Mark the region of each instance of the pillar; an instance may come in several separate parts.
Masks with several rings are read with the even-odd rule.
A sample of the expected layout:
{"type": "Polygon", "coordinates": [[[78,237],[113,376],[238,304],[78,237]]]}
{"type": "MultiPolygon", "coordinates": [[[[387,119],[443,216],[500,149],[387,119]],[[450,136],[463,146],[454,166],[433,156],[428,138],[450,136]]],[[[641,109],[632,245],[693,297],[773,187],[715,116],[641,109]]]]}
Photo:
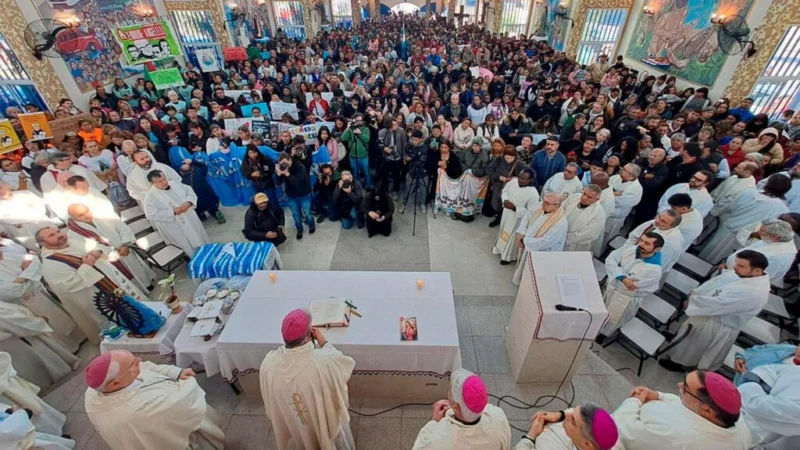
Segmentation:
{"type": "Polygon", "coordinates": [[[351,0],[351,5],[353,20],[353,28],[359,29],[361,21],[361,4],[360,0],[351,0]]]}
{"type": "Polygon", "coordinates": [[[492,18],[487,16],[487,26],[489,27],[489,31],[493,33],[500,33],[501,29],[502,16],[503,10],[503,6],[504,2],[501,0],[491,0],[490,4],[494,11],[489,12],[494,14],[493,21],[492,18]]]}

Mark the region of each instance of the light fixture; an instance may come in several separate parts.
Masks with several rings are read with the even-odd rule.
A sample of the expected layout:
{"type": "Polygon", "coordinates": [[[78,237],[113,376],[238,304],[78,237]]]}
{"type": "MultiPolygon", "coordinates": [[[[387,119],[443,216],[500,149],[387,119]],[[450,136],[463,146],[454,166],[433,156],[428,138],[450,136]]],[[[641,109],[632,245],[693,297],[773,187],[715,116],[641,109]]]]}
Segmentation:
{"type": "Polygon", "coordinates": [[[646,16],[650,17],[654,16],[655,12],[655,8],[651,6],[644,6],[643,9],[642,13],[646,16]]]}
{"type": "Polygon", "coordinates": [[[142,7],[138,8],[137,15],[143,18],[152,18],[156,16],[155,10],[152,8],[145,6],[140,6],[142,7]]]}
{"type": "Polygon", "coordinates": [[[718,15],[714,12],[711,16],[710,21],[712,25],[719,26],[724,25],[727,19],[726,15],[722,14],[723,15],[718,15]]]}

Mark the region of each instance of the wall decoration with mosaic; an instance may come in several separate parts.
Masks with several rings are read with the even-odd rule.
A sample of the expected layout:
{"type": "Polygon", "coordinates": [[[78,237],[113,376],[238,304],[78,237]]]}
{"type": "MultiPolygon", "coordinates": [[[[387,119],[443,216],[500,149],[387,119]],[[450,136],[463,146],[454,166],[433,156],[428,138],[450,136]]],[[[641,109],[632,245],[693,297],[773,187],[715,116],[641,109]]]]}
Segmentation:
{"type": "Polygon", "coordinates": [[[0,14],[0,30],[10,45],[17,57],[47,103],[52,111],[56,108],[60,99],[69,97],[63,83],[58,77],[50,61],[46,58],[40,61],[33,56],[24,39],[24,32],[27,22],[15,2],[11,0],[2,0],[0,3],[3,7],[4,14],[0,14]]]}
{"type": "Polygon", "coordinates": [[[169,11],[176,10],[194,11],[201,10],[205,10],[210,11],[212,18],[214,28],[221,45],[225,47],[233,45],[229,35],[223,10],[221,4],[218,0],[195,1],[173,0],[165,0],[164,4],[169,11]]]}
{"type": "Polygon", "coordinates": [[[781,0],[771,4],[763,21],[755,32],[751,35],[758,53],[752,57],[742,60],[738,65],[723,95],[732,100],[735,104],[750,94],[753,87],[771,58],[788,27],[800,23],[800,0],[781,0]]]}

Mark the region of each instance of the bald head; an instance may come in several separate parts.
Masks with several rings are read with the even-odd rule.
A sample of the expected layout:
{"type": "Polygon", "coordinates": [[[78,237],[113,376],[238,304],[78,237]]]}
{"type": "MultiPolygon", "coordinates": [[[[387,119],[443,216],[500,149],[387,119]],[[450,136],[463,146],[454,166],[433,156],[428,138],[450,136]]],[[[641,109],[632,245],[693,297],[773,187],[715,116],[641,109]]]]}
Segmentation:
{"type": "Polygon", "coordinates": [[[84,380],[87,386],[99,392],[106,393],[111,393],[119,391],[127,387],[133,383],[141,372],[140,366],[141,360],[126,350],[115,350],[95,358],[86,368],[84,374],[84,380]]]}
{"type": "Polygon", "coordinates": [[[93,222],[93,215],[89,208],[85,205],[76,203],[69,206],[67,210],[71,218],[78,222],[89,223],[93,222]]]}
{"type": "Polygon", "coordinates": [[[591,176],[591,184],[598,185],[601,189],[605,189],[608,187],[609,179],[610,178],[606,171],[596,173],[591,176]]]}
{"type": "Polygon", "coordinates": [[[131,140],[124,140],[121,145],[122,149],[125,153],[126,154],[130,156],[131,155],[137,150],[136,144],[131,140]]]}

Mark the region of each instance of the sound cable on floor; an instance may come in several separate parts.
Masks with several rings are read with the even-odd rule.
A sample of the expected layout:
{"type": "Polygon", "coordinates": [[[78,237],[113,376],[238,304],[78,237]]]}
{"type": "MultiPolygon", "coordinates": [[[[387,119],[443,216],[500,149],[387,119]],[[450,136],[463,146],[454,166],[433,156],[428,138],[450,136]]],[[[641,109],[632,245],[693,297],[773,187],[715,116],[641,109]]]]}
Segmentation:
{"type": "MultiPolygon", "coordinates": [[[[589,314],[589,323],[581,339],[577,349],[566,372],[558,386],[556,392],[551,395],[544,395],[539,397],[531,404],[525,402],[511,395],[496,396],[492,394],[488,394],[489,397],[497,400],[497,406],[502,408],[500,404],[504,403],[512,408],[526,410],[547,406],[555,400],[559,400],[566,404],[569,409],[574,403],[576,392],[573,381],[569,381],[572,389],[572,398],[568,401],[558,395],[574,365],[583,343],[593,322],[593,318],[590,312],[584,309],[578,309],[589,314]],[[539,402],[544,399],[550,399],[540,405],[539,402]],[[515,401],[517,404],[510,402],[515,401]]],[[[427,406],[432,407],[434,403],[405,403],[394,406],[388,409],[373,413],[363,413],[350,408],[348,411],[362,417],[373,417],[385,414],[405,406],[427,406]]],[[[511,425],[512,428],[526,434],[528,430],[522,430],[511,425]]]]}

